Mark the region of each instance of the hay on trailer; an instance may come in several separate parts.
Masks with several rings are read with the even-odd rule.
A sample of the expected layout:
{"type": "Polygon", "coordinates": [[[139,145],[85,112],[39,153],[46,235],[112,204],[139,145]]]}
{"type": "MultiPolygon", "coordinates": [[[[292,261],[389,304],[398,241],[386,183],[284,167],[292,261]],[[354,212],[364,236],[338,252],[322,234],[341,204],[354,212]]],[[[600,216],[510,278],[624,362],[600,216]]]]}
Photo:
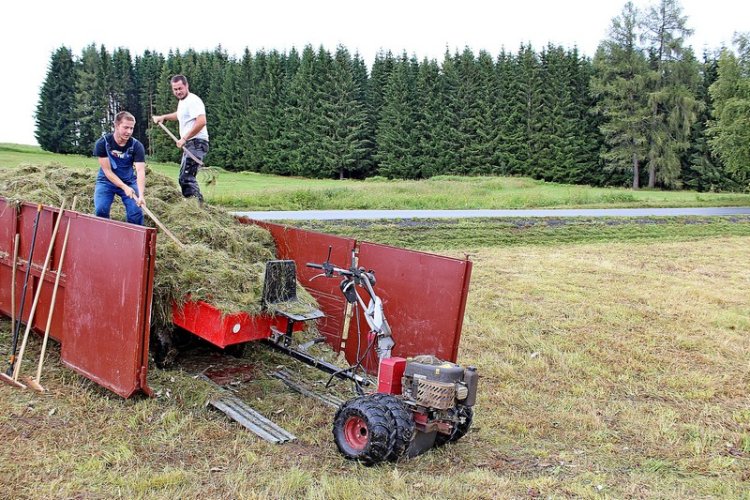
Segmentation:
{"type": "MultiPolygon", "coordinates": [[[[147,169],[146,180],[146,204],[160,220],[185,246],[181,249],[170,239],[160,235],[158,239],[154,284],[153,316],[156,327],[162,327],[171,324],[171,303],[181,304],[188,300],[203,300],[218,308],[224,314],[243,312],[254,314],[260,313],[263,305],[261,301],[264,278],[265,262],[275,258],[275,245],[269,232],[257,226],[238,223],[230,214],[206,204],[200,207],[195,199],[184,199],[176,182],[166,176],[147,169]]],[[[0,169],[0,194],[12,201],[27,201],[59,207],[64,198],[69,204],[74,196],[78,196],[77,212],[94,213],[93,194],[97,171],[66,167],[56,163],[45,166],[26,165],[13,169],[0,169]]],[[[298,283],[297,288],[298,312],[317,307],[313,298],[298,283]]],[[[125,220],[123,205],[119,199],[115,197],[111,217],[118,220],[125,220]]],[[[154,222],[145,216],[144,223],[155,228],[154,222]]]]}

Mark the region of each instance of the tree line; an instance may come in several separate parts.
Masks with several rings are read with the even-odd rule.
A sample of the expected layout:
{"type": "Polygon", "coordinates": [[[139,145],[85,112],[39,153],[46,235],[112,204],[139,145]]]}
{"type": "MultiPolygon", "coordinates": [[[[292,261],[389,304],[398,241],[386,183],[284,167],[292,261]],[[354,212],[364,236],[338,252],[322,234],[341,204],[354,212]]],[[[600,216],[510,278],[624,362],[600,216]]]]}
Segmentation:
{"type": "Polygon", "coordinates": [[[176,73],[188,76],[191,91],[202,97],[206,105],[211,141],[208,164],[230,170],[324,178],[359,178],[374,177],[418,179],[442,175],[520,175],[562,183],[726,190],[747,189],[750,172],[750,43],[747,35],[736,35],[736,51],[726,48],[698,59],[684,40],[691,32],[676,0],[661,0],[642,12],[628,1],[591,59],[576,50],[550,45],[538,51],[527,44],[493,58],[487,51],[446,51],[441,61],[379,52],[369,70],[361,56],[340,46],[334,51],[308,46],[286,52],[245,50],[241,57],[230,56],[220,46],[212,51],[170,51],[166,56],[150,50],[134,57],[128,49],[89,45],[77,56],[63,46],[52,54],[36,110],[36,138],[43,149],[61,153],[89,154],[96,139],[110,129],[115,113],[126,109],[137,117],[135,136],[145,144],[152,159],[178,162],[180,153],[165,133],[151,124],[150,115],[171,112],[176,106],[168,79],[176,73]]]}

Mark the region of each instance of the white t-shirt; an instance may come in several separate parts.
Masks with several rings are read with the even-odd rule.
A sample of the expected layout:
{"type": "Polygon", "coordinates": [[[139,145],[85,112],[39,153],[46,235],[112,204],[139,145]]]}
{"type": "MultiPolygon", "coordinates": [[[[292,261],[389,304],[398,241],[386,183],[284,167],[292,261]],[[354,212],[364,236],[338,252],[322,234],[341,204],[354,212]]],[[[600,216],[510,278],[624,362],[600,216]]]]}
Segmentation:
{"type": "MultiPolygon", "coordinates": [[[[181,138],[186,136],[192,129],[196,120],[199,115],[205,115],[205,107],[203,102],[200,97],[192,93],[188,93],[186,97],[178,102],[177,111],[177,115],[179,123],[179,130],[181,138]]],[[[209,138],[207,128],[205,125],[193,138],[208,140],[209,138]]]]}

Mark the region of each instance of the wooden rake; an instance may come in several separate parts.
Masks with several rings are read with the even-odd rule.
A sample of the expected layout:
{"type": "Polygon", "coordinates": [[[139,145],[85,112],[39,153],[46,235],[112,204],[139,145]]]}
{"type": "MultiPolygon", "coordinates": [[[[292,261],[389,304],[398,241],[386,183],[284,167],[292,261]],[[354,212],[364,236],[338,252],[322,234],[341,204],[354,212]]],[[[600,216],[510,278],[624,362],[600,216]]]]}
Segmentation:
{"type": "MultiPolygon", "coordinates": [[[[34,378],[28,377],[24,380],[29,387],[39,392],[45,392],[44,387],[40,384],[40,380],[45,357],[51,324],[56,302],[56,298],[63,266],[69,236],[71,221],[69,217],[64,238],[59,261],[57,267],[57,272],[50,304],[50,308],[45,329],[45,333],[40,354],[36,375],[34,378]]],[[[74,197],[70,210],[72,212],[75,208],[77,197],[74,197]]],[[[63,213],[61,209],[59,222],[62,218],[63,213]]]]}
{"type": "Polygon", "coordinates": [[[29,335],[33,322],[36,310],[43,286],[45,275],[50,262],[54,247],[55,240],[61,222],[65,204],[64,199],[60,207],[60,212],[54,227],[43,266],[40,275],[39,283],[36,290],[27,322],[23,338],[14,369],[12,379],[18,383],[22,363],[29,335]]]}
{"type": "MultiPolygon", "coordinates": [[[[205,167],[203,161],[201,160],[191,152],[190,153],[189,149],[183,145],[182,150],[196,162],[201,167],[205,167]]],[[[159,126],[170,136],[176,144],[178,141],[177,137],[161,122],[158,122],[159,126]]]]}

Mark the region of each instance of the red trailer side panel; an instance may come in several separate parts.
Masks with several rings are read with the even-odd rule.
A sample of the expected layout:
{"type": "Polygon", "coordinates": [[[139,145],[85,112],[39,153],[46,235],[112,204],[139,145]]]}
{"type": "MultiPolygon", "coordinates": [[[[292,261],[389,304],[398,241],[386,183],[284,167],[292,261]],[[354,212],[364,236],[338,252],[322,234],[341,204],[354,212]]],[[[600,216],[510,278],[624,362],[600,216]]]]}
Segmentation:
{"type": "Polygon", "coordinates": [[[64,266],[68,278],[64,307],[66,314],[62,346],[62,359],[64,364],[97,383],[126,398],[140,390],[150,393],[146,381],[153,279],[156,248],[156,234],[154,229],[78,214],[71,230],[64,266]]]}
{"type": "MultiPolygon", "coordinates": [[[[395,344],[392,355],[406,358],[424,354],[431,354],[443,360],[456,362],[472,265],[471,261],[458,259],[367,242],[361,242],[359,248],[359,266],[374,270],[377,281],[375,291],[383,302],[384,311],[392,330],[395,344]]],[[[363,335],[360,344],[360,354],[364,351],[366,339],[363,335]]],[[[356,356],[356,351],[347,352],[347,358],[356,356]]],[[[347,350],[357,348],[350,342],[347,350]]],[[[351,330],[350,336],[356,335],[356,330],[351,330]]],[[[362,314],[361,323],[367,325],[362,314]]],[[[369,368],[378,369],[376,363],[369,368]]]]}
{"type": "MultiPolygon", "coordinates": [[[[335,351],[341,350],[342,329],[344,322],[345,301],[338,287],[339,280],[321,277],[309,280],[321,271],[305,267],[306,262],[322,263],[328,255],[328,248],[332,248],[330,262],[347,269],[350,265],[352,249],[358,248],[358,266],[375,270],[377,282],[375,289],[383,301],[385,313],[391,327],[396,345],[393,351],[394,356],[408,357],[423,354],[432,354],[443,360],[456,362],[472,266],[471,261],[452,258],[421,252],[334,236],[266,222],[241,219],[244,223],[254,223],[268,229],[275,239],[279,258],[291,259],[296,262],[299,281],[317,300],[326,317],[319,322],[319,328],[335,351]]],[[[351,320],[345,350],[346,359],[353,363],[367,348],[367,324],[360,310],[361,338],[356,338],[356,317],[351,320]]],[[[373,354],[366,366],[373,373],[378,370],[373,354]]]]}
{"type": "MultiPolygon", "coordinates": [[[[56,208],[44,207],[40,216],[23,317],[26,322],[37,288],[42,287],[32,327],[43,334],[51,304],[52,291],[58,270],[65,233],[70,222],[70,233],[49,336],[60,342],[63,363],[86,377],[124,397],[129,397],[139,391],[150,393],[146,377],[156,235],[154,229],[103,219],[65,210],[56,239],[52,242],[52,230],[59,213],[56,208]],[[50,263],[44,275],[40,275],[51,241],[54,245],[50,263]]],[[[4,198],[0,198],[0,313],[10,317],[13,240],[16,233],[20,234],[20,265],[16,272],[16,310],[18,310],[37,208],[37,204],[21,203],[18,212],[4,198]]],[[[38,353],[27,350],[23,359],[36,361],[38,353]]]]}

